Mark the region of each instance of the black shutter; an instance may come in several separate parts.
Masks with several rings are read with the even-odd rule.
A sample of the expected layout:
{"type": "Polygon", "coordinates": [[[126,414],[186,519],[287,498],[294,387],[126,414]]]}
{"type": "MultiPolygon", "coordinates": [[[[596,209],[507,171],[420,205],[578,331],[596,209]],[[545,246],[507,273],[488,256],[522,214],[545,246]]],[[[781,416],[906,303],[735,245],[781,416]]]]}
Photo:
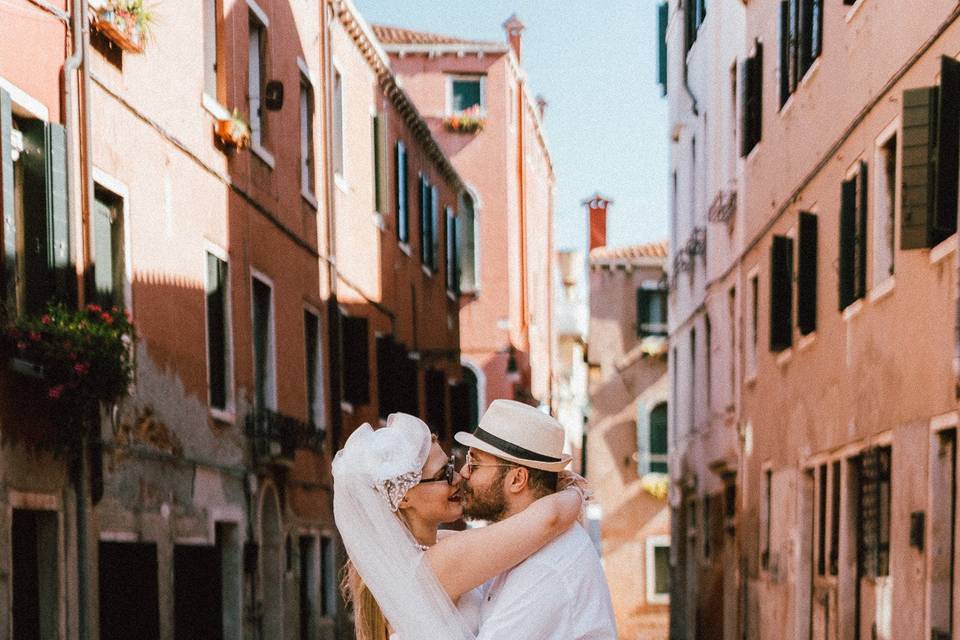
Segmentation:
{"type": "Polygon", "coordinates": [[[801,0],[799,4],[799,16],[798,59],[798,72],[797,77],[798,81],[803,78],[806,72],[810,67],[814,58],[815,20],[814,10],[815,0],[801,0]]]}
{"type": "Polygon", "coordinates": [[[763,84],[763,43],[757,42],[755,46],[755,53],[753,59],[752,81],[753,89],[753,113],[752,117],[753,133],[753,146],[759,143],[762,137],[762,114],[763,106],[762,102],[763,84]]]}
{"type": "Polygon", "coordinates": [[[661,86],[662,95],[667,95],[667,51],[666,34],[669,16],[669,6],[667,2],[662,2],[658,7],[658,82],[661,86]]]}
{"type": "Polygon", "coordinates": [[[801,334],[806,335],[816,330],[817,310],[818,247],[818,218],[814,213],[800,212],[799,217],[798,262],[798,276],[797,280],[798,296],[798,327],[801,334]]]}
{"type": "Polygon", "coordinates": [[[843,310],[855,300],[855,283],[854,272],[855,268],[856,234],[857,184],[856,177],[842,183],[841,196],[840,227],[839,256],[839,310],[843,310]]]}
{"type": "Polygon", "coordinates": [[[958,172],[960,168],[960,62],[944,55],[941,59],[941,82],[939,96],[937,139],[936,208],[933,214],[930,237],[930,246],[934,246],[957,231],[958,172]]]}
{"type": "Polygon", "coordinates": [[[379,416],[384,418],[399,410],[398,385],[399,364],[397,358],[398,346],[390,335],[377,336],[376,343],[376,359],[378,390],[379,416]]]}
{"type": "Polygon", "coordinates": [[[428,369],[425,375],[426,409],[426,422],[432,431],[445,438],[448,434],[446,415],[446,375],[442,370],[428,369]]]}
{"type": "Polygon", "coordinates": [[[76,279],[70,267],[71,260],[67,184],[66,131],[64,127],[57,123],[49,123],[46,128],[46,179],[48,235],[48,267],[53,278],[54,295],[60,300],[69,303],[73,302],[76,279]]]}
{"type": "Polygon", "coordinates": [[[780,3],[780,14],[779,18],[780,28],[780,106],[782,107],[788,99],[791,93],[789,68],[790,64],[791,52],[789,30],[790,17],[789,14],[789,4],[788,0],[782,0],[780,3]]]}
{"type": "Polygon", "coordinates": [[[750,144],[749,123],[749,96],[750,58],[738,61],[738,73],[737,84],[739,91],[739,115],[740,155],[745,158],[748,155],[751,148],[750,144]]]}
{"type": "Polygon", "coordinates": [[[854,295],[856,299],[864,298],[866,291],[867,257],[868,193],[868,170],[866,162],[860,161],[859,166],[859,173],[857,177],[856,235],[855,252],[855,264],[854,295]]]}
{"type": "Polygon", "coordinates": [[[776,352],[789,348],[792,344],[792,304],[793,294],[792,283],[793,243],[792,239],[784,236],[774,236],[771,251],[770,308],[770,350],[776,352]]]}
{"type": "Polygon", "coordinates": [[[2,265],[2,278],[0,290],[0,298],[5,301],[8,312],[14,312],[16,305],[16,254],[17,238],[16,217],[14,207],[14,189],[12,147],[12,101],[8,92],[0,87],[0,199],[0,209],[2,213],[3,258],[2,265]]]}
{"type": "Polygon", "coordinates": [[[23,172],[23,211],[21,236],[23,243],[23,272],[26,309],[27,313],[40,313],[48,304],[53,293],[52,273],[49,268],[50,237],[48,219],[49,213],[47,195],[47,127],[45,122],[37,119],[20,120],[20,127],[23,135],[24,153],[19,157],[23,172]]]}
{"type": "Polygon", "coordinates": [[[356,406],[368,404],[370,400],[369,342],[368,333],[369,322],[366,318],[354,317],[343,317],[343,375],[344,401],[356,406]]]}
{"type": "Polygon", "coordinates": [[[940,90],[936,87],[905,90],[903,96],[903,128],[901,249],[908,250],[930,246],[927,231],[929,217],[934,204],[934,177],[937,172],[937,155],[934,148],[937,125],[937,104],[940,90]]]}
{"type": "Polygon", "coordinates": [[[226,291],[227,263],[207,252],[207,266],[206,301],[208,376],[210,406],[225,410],[227,402],[227,354],[226,291]]]}
{"type": "Polygon", "coordinates": [[[333,448],[337,451],[341,445],[342,418],[341,407],[341,401],[343,397],[342,378],[342,366],[343,368],[341,342],[343,317],[339,310],[337,298],[333,295],[328,302],[327,314],[328,340],[328,360],[329,368],[328,393],[331,421],[330,429],[333,448]]]}

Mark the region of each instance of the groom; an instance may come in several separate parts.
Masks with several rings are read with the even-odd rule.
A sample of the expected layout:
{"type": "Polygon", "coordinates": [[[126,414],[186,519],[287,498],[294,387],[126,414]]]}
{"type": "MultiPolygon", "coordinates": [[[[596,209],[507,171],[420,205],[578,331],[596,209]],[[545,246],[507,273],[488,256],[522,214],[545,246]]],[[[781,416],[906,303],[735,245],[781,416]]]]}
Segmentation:
{"type": "MultiPolygon", "coordinates": [[[[609,592],[599,559],[589,537],[579,523],[522,563],[484,585],[479,640],[505,639],[542,640],[616,640],[617,636],[609,592]]],[[[570,461],[571,456],[562,452],[564,437],[563,427],[550,416],[531,406],[510,400],[494,400],[473,433],[458,432],[454,438],[469,449],[468,459],[462,470],[461,492],[465,517],[472,520],[498,521],[523,510],[536,500],[557,490],[558,474],[570,461]]]]}

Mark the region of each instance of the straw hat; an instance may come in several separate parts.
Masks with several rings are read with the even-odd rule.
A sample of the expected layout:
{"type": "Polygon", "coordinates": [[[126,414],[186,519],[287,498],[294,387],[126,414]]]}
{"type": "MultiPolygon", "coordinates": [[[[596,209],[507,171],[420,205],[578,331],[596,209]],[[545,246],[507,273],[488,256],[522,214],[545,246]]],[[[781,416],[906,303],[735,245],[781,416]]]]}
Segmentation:
{"type": "Polygon", "coordinates": [[[563,471],[573,456],[563,453],[564,439],[564,429],[556,419],[532,406],[511,400],[498,399],[491,404],[473,433],[459,432],[455,434],[455,440],[465,446],[480,450],[507,461],[533,468],[554,472],[563,471]]]}

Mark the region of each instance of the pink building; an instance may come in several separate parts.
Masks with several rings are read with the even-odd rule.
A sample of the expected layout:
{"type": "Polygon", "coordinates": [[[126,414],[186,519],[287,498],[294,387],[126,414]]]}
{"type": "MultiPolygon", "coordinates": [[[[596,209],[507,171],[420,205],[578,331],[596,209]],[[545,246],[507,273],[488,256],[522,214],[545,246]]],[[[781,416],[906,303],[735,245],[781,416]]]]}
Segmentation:
{"type": "Polygon", "coordinates": [[[496,398],[515,398],[552,407],[552,239],[554,174],[542,126],[543,104],[535,104],[528,92],[520,63],[522,24],[514,17],[504,25],[511,44],[475,41],[384,26],[373,27],[393,69],[466,186],[458,225],[461,240],[460,309],[462,362],[477,390],[472,422],[496,398]]]}

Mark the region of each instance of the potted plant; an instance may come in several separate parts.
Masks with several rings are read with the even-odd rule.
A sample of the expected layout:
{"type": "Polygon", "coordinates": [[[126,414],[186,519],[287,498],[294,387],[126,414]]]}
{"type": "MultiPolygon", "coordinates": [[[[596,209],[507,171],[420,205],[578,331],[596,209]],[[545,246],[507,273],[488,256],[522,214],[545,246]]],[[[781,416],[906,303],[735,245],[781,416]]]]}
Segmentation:
{"type": "Polygon", "coordinates": [[[21,317],[7,324],[0,343],[10,370],[23,376],[28,376],[33,405],[47,416],[55,428],[48,443],[55,451],[64,452],[71,448],[98,423],[101,405],[115,403],[125,396],[132,380],[134,327],[126,313],[116,307],[105,309],[97,305],[89,305],[81,310],[53,304],[43,315],[21,317]]]}
{"type": "Polygon", "coordinates": [[[225,144],[233,146],[239,149],[244,149],[249,146],[251,134],[250,126],[240,114],[236,108],[229,117],[218,119],[216,125],[216,134],[225,144]]]}
{"type": "Polygon", "coordinates": [[[105,5],[98,9],[95,16],[95,24],[96,28],[123,50],[133,53],[141,53],[150,35],[150,29],[155,19],[152,9],[144,4],[144,0],[108,0],[105,5]]]}
{"type": "Polygon", "coordinates": [[[456,132],[469,133],[481,132],[486,122],[486,117],[484,112],[479,105],[475,105],[469,108],[445,118],[444,121],[447,130],[456,132]]]}

